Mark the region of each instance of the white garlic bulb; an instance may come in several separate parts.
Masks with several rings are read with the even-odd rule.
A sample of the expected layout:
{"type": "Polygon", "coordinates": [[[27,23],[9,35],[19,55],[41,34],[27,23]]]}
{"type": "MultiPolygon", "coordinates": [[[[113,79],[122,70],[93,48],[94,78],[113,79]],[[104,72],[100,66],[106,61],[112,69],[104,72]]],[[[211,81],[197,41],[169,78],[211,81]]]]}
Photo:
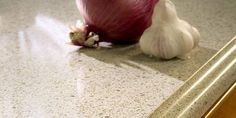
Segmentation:
{"type": "Polygon", "coordinates": [[[149,55],[154,56],[165,59],[170,59],[176,57],[180,57],[184,56],[188,53],[195,47],[197,46],[200,38],[200,34],[199,34],[198,30],[185,21],[182,20],[178,18],[174,4],[169,0],[160,0],[155,7],[154,16],[153,14],[152,22],[152,26],[147,29],[144,33],[140,40],[140,45],[141,49],[144,53],[149,55]]]}

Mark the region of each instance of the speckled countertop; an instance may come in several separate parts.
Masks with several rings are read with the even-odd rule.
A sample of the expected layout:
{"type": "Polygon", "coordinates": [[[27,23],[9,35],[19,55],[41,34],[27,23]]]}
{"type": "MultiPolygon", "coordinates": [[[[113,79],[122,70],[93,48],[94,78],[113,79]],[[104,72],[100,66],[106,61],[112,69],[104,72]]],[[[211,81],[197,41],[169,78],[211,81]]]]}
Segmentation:
{"type": "Polygon", "coordinates": [[[201,46],[205,46],[216,49],[221,48],[217,53],[189,78],[185,82],[180,88],[159,106],[148,118],[171,118],[175,117],[182,118],[198,118],[203,117],[207,112],[217,101],[236,81],[236,37],[231,38],[236,35],[236,28],[235,24],[236,20],[236,16],[234,15],[236,11],[236,2],[229,0],[224,1],[214,0],[203,1],[185,0],[181,0],[175,3],[180,6],[179,9],[184,10],[190,9],[190,12],[181,12],[179,13],[187,19],[191,16],[191,12],[195,13],[197,17],[192,19],[192,21],[205,21],[205,23],[199,25],[199,29],[205,30],[205,32],[202,32],[202,36],[205,37],[200,43],[201,46]],[[185,6],[188,4],[193,4],[194,2],[195,6],[185,6]],[[213,38],[215,40],[207,40],[213,38]],[[204,4],[199,3],[204,1],[204,4]]]}
{"type": "MultiPolygon", "coordinates": [[[[113,48],[102,48],[98,50],[90,49],[82,49],[66,44],[68,40],[67,31],[68,33],[68,26],[74,24],[80,17],[73,0],[68,1],[58,0],[43,0],[39,1],[29,0],[1,0],[0,3],[0,98],[0,117],[7,118],[42,118],[46,117],[49,118],[53,117],[84,118],[124,118],[137,118],[146,117],[150,114],[175,91],[181,86],[186,79],[190,76],[207,60],[217,51],[214,50],[220,48],[226,40],[219,41],[206,38],[200,44],[204,46],[192,52],[190,60],[180,60],[164,61],[148,57],[141,53],[137,45],[127,46],[113,46],[113,48]],[[211,44],[218,42],[216,47],[211,44]]],[[[199,28],[201,32],[205,31],[205,22],[196,20],[190,20],[190,22],[199,28]]],[[[180,15],[187,19],[191,19],[195,16],[189,13],[184,15],[180,9],[180,15]]],[[[204,38],[209,36],[203,33],[204,38]]]]}
{"type": "Polygon", "coordinates": [[[157,109],[150,116],[150,118],[159,118],[157,117],[166,118],[174,117],[183,118],[196,118],[203,117],[207,112],[214,104],[236,81],[236,37],[235,37],[228,43],[219,51],[205,64],[195,73],[170,97],[157,109]]]}
{"type": "Polygon", "coordinates": [[[200,42],[200,46],[208,48],[218,50],[224,46],[231,39],[235,36],[236,32],[236,14],[235,16],[236,8],[236,1],[234,0],[181,0],[172,0],[175,5],[177,10],[180,17],[188,21],[199,29],[201,33],[202,39],[200,42]]]}

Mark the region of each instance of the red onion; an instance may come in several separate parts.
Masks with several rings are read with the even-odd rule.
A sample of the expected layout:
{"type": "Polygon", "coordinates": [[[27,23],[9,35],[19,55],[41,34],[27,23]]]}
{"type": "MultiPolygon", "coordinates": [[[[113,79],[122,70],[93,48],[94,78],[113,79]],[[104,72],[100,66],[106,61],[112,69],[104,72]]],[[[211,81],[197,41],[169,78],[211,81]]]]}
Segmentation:
{"type": "MultiPolygon", "coordinates": [[[[77,6],[82,17],[84,21],[85,27],[81,29],[86,33],[86,37],[82,38],[82,42],[87,40],[89,36],[89,33],[92,32],[98,35],[99,37],[99,41],[97,42],[103,41],[107,42],[116,43],[130,44],[138,42],[145,29],[149,27],[151,25],[152,19],[153,10],[155,5],[158,0],[76,0],[77,6]]],[[[76,45],[84,45],[84,44],[75,40],[71,42],[76,45]]]]}

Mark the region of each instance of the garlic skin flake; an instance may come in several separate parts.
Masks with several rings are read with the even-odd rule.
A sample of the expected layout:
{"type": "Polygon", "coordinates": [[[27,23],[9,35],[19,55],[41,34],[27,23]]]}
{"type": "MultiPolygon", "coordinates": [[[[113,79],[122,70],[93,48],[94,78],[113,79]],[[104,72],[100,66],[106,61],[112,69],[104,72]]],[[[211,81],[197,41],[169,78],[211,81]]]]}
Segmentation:
{"type": "Polygon", "coordinates": [[[197,46],[200,39],[200,34],[196,28],[195,28],[185,21],[181,20],[177,15],[177,13],[174,4],[169,0],[160,0],[156,6],[155,5],[155,10],[153,15],[152,22],[153,24],[145,31],[140,40],[140,46],[142,51],[146,54],[157,57],[165,59],[170,59],[176,57],[183,57],[188,53],[194,48],[197,46]]]}
{"type": "Polygon", "coordinates": [[[90,34],[88,39],[84,42],[84,46],[92,48],[98,47],[99,45],[99,36],[96,34],[90,34]]]}
{"type": "Polygon", "coordinates": [[[99,45],[99,36],[93,32],[90,32],[88,35],[88,31],[86,29],[87,25],[85,25],[82,21],[78,20],[76,26],[71,26],[70,29],[69,35],[71,42],[71,44],[75,45],[88,47],[93,48],[98,47],[99,45]]]}

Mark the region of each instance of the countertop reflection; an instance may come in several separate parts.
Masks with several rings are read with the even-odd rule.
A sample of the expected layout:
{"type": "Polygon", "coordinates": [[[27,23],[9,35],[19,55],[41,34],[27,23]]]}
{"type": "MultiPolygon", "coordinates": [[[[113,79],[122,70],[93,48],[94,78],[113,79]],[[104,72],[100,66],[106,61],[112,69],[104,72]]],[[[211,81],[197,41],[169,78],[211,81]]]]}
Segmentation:
{"type": "MultiPolygon", "coordinates": [[[[74,24],[80,17],[74,1],[54,0],[42,0],[38,1],[30,0],[1,0],[0,3],[0,97],[0,117],[7,118],[17,117],[20,118],[43,117],[63,117],[84,118],[110,117],[115,118],[120,117],[137,118],[146,117],[151,113],[165,100],[182,85],[185,80],[216,52],[219,46],[215,48],[206,45],[210,40],[200,42],[205,48],[201,47],[192,53],[192,58],[188,60],[183,60],[175,59],[171,61],[167,61],[151,58],[141,53],[138,45],[124,46],[114,46],[111,48],[104,47],[99,49],[80,49],[81,47],[72,46],[68,44],[68,26],[74,24]]],[[[196,26],[204,30],[204,23],[198,23],[193,20],[189,20],[196,26]]]]}
{"type": "MultiPolygon", "coordinates": [[[[98,59],[93,55],[89,55],[91,51],[99,55],[100,51],[95,49],[93,50],[85,50],[80,51],[80,47],[73,46],[68,44],[68,26],[74,24],[80,17],[75,5],[74,1],[50,0],[51,1],[15,0],[4,0],[0,2],[0,58],[0,117],[9,118],[16,117],[20,118],[43,117],[72,117],[76,118],[106,117],[144,117],[149,115],[155,108],[181,85],[183,82],[149,67],[127,59],[122,60],[119,65],[112,63],[107,63],[100,58],[98,59]]],[[[112,50],[116,53],[119,58],[118,52],[130,49],[129,47],[123,46],[112,50]]],[[[111,55],[107,58],[104,56],[109,55],[103,53],[104,59],[112,59],[111,55]]],[[[102,48],[101,51],[109,50],[109,48],[102,48]]],[[[136,48],[136,46],[130,46],[136,48]]]]}

